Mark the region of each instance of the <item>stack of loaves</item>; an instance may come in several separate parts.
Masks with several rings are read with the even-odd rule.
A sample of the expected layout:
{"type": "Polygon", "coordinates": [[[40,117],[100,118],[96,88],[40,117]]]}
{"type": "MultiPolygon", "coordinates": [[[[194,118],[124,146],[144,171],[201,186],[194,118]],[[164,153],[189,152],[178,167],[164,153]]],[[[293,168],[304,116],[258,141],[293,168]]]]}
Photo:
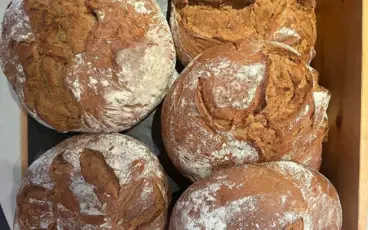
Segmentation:
{"type": "Polygon", "coordinates": [[[318,74],[309,64],[315,55],[314,46],[316,38],[315,0],[173,0],[170,19],[172,35],[158,4],[153,0],[13,0],[8,6],[3,19],[0,47],[0,58],[3,71],[25,108],[31,116],[46,126],[60,132],[84,132],[88,134],[74,136],[41,155],[27,170],[17,196],[14,229],[81,230],[107,229],[120,230],[234,230],[270,229],[291,230],[339,230],[342,226],[342,210],[336,190],[326,178],[318,172],[321,162],[322,145],[328,130],[326,112],[330,97],[329,92],[318,84],[318,74]],[[127,130],[140,122],[157,107],[167,93],[162,112],[161,132],[166,150],[172,162],[183,175],[195,183],[186,190],[176,203],[169,222],[168,213],[171,196],[167,177],[156,156],[144,145],[131,137],[116,133],[127,130]],[[175,82],[175,47],[179,59],[186,67],[175,82]]]}

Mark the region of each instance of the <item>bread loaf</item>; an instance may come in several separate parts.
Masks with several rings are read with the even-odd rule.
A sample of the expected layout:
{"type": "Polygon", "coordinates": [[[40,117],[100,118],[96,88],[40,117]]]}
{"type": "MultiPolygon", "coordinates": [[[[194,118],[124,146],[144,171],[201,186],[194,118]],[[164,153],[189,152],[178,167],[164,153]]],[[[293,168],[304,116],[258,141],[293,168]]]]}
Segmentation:
{"type": "Polygon", "coordinates": [[[340,230],[342,225],[342,211],[338,195],[334,187],[324,176],[313,170],[309,170],[293,162],[272,162],[253,165],[240,166],[224,170],[195,183],[187,189],[179,199],[175,206],[171,217],[169,230],[278,230],[340,230]]]}
{"type": "Polygon", "coordinates": [[[172,83],[176,56],[169,27],[155,0],[85,0],[81,1],[73,0],[13,0],[9,5],[4,16],[0,46],[0,58],[3,71],[19,97],[32,116],[42,123],[61,132],[73,131],[92,132],[114,132],[124,130],[139,122],[159,104],[172,83]]]}
{"type": "Polygon", "coordinates": [[[164,103],[162,113],[162,133],[165,147],[174,165],[186,176],[193,180],[197,180],[206,176],[219,169],[249,163],[283,160],[290,160],[298,162],[316,169],[320,168],[322,143],[325,137],[327,129],[327,118],[326,111],[330,97],[329,92],[318,85],[317,79],[318,73],[304,62],[298,54],[286,46],[279,43],[258,41],[246,41],[235,45],[227,44],[208,49],[196,58],[182,73],[169,92],[164,103]]]}
{"type": "Polygon", "coordinates": [[[14,229],[18,230],[41,229],[61,229],[68,230],[86,229],[90,230],[107,229],[138,229],[142,230],[165,229],[167,211],[170,195],[168,191],[168,182],[157,158],[144,145],[130,137],[118,134],[106,134],[104,135],[89,135],[75,136],[58,145],[45,153],[30,166],[23,179],[17,197],[16,216],[14,229]]]}
{"type": "Polygon", "coordinates": [[[207,49],[216,45],[245,39],[270,40],[284,43],[293,47],[301,54],[306,61],[310,61],[315,55],[314,46],[316,41],[317,31],[316,32],[315,0],[236,0],[173,0],[170,22],[175,44],[179,58],[185,66],[197,55],[207,49]]]}

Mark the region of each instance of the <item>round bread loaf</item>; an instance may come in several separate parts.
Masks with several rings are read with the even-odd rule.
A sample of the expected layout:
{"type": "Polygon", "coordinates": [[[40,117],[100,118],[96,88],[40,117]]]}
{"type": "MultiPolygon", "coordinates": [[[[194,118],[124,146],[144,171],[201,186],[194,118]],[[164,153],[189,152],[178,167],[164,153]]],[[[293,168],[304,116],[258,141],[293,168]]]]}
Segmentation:
{"type": "Polygon", "coordinates": [[[163,140],[167,151],[173,163],[184,175],[192,180],[197,180],[206,176],[219,169],[247,163],[264,162],[282,160],[290,160],[298,162],[316,169],[320,168],[322,143],[325,137],[327,129],[327,118],[326,111],[330,97],[329,92],[317,84],[318,73],[309,66],[305,64],[301,57],[286,46],[276,42],[246,41],[235,45],[227,44],[208,49],[196,58],[182,73],[169,92],[165,100],[162,113],[162,130],[163,140]]]}
{"type": "Polygon", "coordinates": [[[128,136],[117,134],[107,134],[103,135],[89,135],[75,136],[58,145],[45,153],[30,166],[23,179],[17,197],[16,216],[14,228],[27,230],[32,229],[86,229],[90,230],[107,229],[138,229],[143,230],[164,229],[166,224],[167,210],[170,197],[168,190],[168,182],[166,176],[157,159],[143,144],[128,136]]]}
{"type": "Polygon", "coordinates": [[[173,0],[170,22],[177,53],[179,58],[184,65],[188,64],[192,59],[205,50],[216,45],[246,39],[268,40],[280,42],[291,46],[297,50],[303,57],[307,61],[311,61],[315,55],[314,47],[317,35],[316,26],[315,5],[315,0],[204,0],[173,0]]]}
{"type": "Polygon", "coordinates": [[[342,210],[338,195],[332,184],[322,175],[316,171],[307,169],[297,163],[284,161],[252,165],[240,166],[224,170],[191,185],[178,200],[173,211],[170,222],[169,230],[257,230],[261,229],[268,230],[340,230],[342,226],[342,210]]]}
{"type": "Polygon", "coordinates": [[[32,116],[45,125],[62,132],[71,131],[94,132],[115,132],[127,129],[140,121],[159,104],[172,84],[176,55],[169,27],[155,0],[49,0],[13,0],[9,5],[4,16],[0,47],[0,56],[2,69],[19,97],[32,116]]]}

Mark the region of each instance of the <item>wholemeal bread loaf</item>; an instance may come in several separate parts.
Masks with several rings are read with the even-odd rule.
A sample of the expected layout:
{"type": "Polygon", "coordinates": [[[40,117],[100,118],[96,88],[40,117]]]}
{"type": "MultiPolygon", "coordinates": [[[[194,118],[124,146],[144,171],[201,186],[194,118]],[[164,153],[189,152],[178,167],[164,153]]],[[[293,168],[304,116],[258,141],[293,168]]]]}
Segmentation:
{"type": "Polygon", "coordinates": [[[340,230],[342,225],[342,211],[338,195],[334,187],[324,176],[313,170],[309,170],[293,162],[273,162],[264,164],[240,166],[221,171],[194,184],[186,190],[176,203],[171,217],[169,230],[278,230],[340,230]]]}
{"type": "Polygon", "coordinates": [[[170,22],[178,57],[184,65],[188,64],[193,58],[206,49],[216,45],[244,39],[270,40],[284,43],[293,47],[301,54],[306,61],[310,61],[315,55],[314,47],[317,35],[316,27],[315,4],[315,0],[246,0],[242,1],[236,0],[173,0],[170,22]]]}
{"type": "Polygon", "coordinates": [[[163,139],[167,152],[175,166],[186,176],[193,180],[197,180],[206,176],[219,169],[247,163],[264,162],[280,160],[290,160],[298,162],[316,169],[320,168],[322,143],[325,137],[327,129],[327,118],[326,111],[330,97],[328,91],[318,85],[317,78],[318,73],[303,62],[302,58],[286,46],[274,42],[246,41],[235,45],[226,44],[207,50],[190,64],[182,73],[169,92],[164,103],[162,113],[162,131],[163,139]]]}
{"type": "Polygon", "coordinates": [[[113,132],[127,129],[141,120],[159,104],[172,83],[176,56],[169,27],[155,0],[118,0],[52,0],[48,1],[38,0],[12,0],[5,13],[1,35],[0,50],[1,66],[9,81],[31,115],[42,123],[59,131],[106,132],[113,132]]]}
{"type": "Polygon", "coordinates": [[[75,136],[58,145],[45,153],[30,166],[23,179],[17,197],[16,216],[14,229],[18,230],[41,229],[67,229],[71,230],[84,229],[92,230],[96,229],[138,229],[142,230],[165,229],[168,204],[170,197],[168,190],[168,181],[156,157],[141,143],[130,137],[118,134],[105,134],[103,135],[89,135],[75,136]]]}

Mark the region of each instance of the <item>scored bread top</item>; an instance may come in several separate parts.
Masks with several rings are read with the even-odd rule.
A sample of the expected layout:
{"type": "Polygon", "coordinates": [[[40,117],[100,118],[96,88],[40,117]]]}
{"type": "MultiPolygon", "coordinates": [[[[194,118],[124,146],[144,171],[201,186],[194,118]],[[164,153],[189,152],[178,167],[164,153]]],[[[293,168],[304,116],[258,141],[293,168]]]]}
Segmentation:
{"type": "Polygon", "coordinates": [[[315,54],[314,47],[317,37],[315,8],[316,4],[315,0],[209,0],[173,0],[170,21],[172,32],[179,58],[184,65],[188,64],[192,59],[205,50],[216,45],[246,39],[269,40],[283,43],[291,46],[299,52],[305,60],[309,62],[313,59],[315,54]]]}
{"type": "Polygon", "coordinates": [[[167,179],[156,157],[141,143],[128,136],[117,134],[93,135],[74,136],[46,152],[31,165],[24,176],[17,198],[15,229],[137,229],[165,229],[167,211],[169,200],[167,179]]]}
{"type": "Polygon", "coordinates": [[[323,230],[340,230],[342,225],[342,211],[338,195],[332,184],[321,174],[316,171],[307,169],[296,163],[295,162],[273,162],[260,164],[240,166],[218,172],[213,175],[195,183],[186,190],[176,203],[171,217],[169,230],[236,230],[240,229],[253,230],[261,229],[306,230],[316,229],[323,230]]]}
{"type": "Polygon", "coordinates": [[[106,132],[115,132],[127,129],[140,121],[159,104],[172,84],[176,55],[169,27],[155,0],[141,0],[137,1],[125,0],[86,0],[82,1],[70,0],[54,0],[50,1],[34,0],[13,0],[5,12],[1,36],[0,51],[1,66],[20,99],[32,116],[42,123],[59,131],[106,132]]]}
{"type": "Polygon", "coordinates": [[[165,100],[162,113],[162,133],[165,147],[175,166],[186,176],[193,180],[197,180],[206,176],[219,169],[247,163],[262,162],[280,160],[293,160],[312,167],[318,170],[321,160],[321,144],[325,137],[327,129],[327,118],[326,111],[330,97],[329,92],[318,85],[317,79],[318,73],[304,62],[300,56],[290,48],[280,43],[261,41],[244,41],[234,45],[228,44],[215,47],[207,50],[197,57],[182,73],[169,92],[165,100]]]}

